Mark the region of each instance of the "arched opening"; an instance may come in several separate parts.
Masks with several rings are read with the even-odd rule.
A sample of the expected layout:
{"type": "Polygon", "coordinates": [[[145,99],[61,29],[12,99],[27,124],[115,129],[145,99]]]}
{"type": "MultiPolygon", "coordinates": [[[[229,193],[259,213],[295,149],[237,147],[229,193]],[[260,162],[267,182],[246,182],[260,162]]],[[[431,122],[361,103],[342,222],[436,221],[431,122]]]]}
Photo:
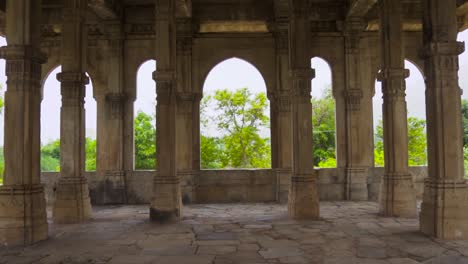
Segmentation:
{"type": "MultiPolygon", "coordinates": [[[[459,70],[458,74],[459,78],[459,83],[460,87],[463,91],[462,98],[462,110],[463,130],[464,134],[463,141],[464,161],[465,173],[465,177],[468,178],[468,73],[468,52],[465,50],[459,57],[459,70]]],[[[464,30],[458,34],[457,40],[468,44],[468,30],[464,30]]]]}
{"type": "MultiPolygon", "coordinates": [[[[405,60],[405,68],[410,71],[410,76],[405,80],[406,86],[407,117],[408,139],[408,162],[409,166],[423,166],[427,165],[426,115],[425,100],[425,84],[423,75],[417,66],[408,60],[405,60]]],[[[373,100],[373,105],[374,143],[374,162],[375,166],[380,167],[384,166],[383,126],[382,113],[383,96],[381,82],[375,81],[375,94],[373,100]]]]}
{"type": "MultiPolygon", "coordinates": [[[[6,86],[6,79],[7,81],[5,69],[6,65],[6,64],[4,59],[0,59],[0,185],[4,184],[3,183],[4,167],[4,153],[3,149],[4,143],[4,95],[7,87],[6,86]]],[[[6,46],[7,44],[6,38],[2,36],[0,36],[0,47],[2,46],[6,46]]]]}
{"type": "MultiPolygon", "coordinates": [[[[57,74],[61,72],[61,65],[50,72],[43,84],[43,95],[41,105],[41,172],[60,172],[60,116],[62,100],[61,95],[60,82],[56,79],[57,74]]],[[[86,87],[85,104],[84,103],[85,113],[85,134],[86,138],[85,149],[86,158],[85,171],[96,171],[96,137],[97,115],[96,102],[93,96],[93,88],[91,79],[86,87]]]]}
{"type": "Polygon", "coordinates": [[[271,157],[269,103],[266,94],[266,84],[260,72],[251,64],[244,60],[236,58],[230,58],[216,65],[209,73],[205,80],[203,91],[204,97],[201,104],[200,116],[201,124],[201,169],[263,168],[271,168],[271,157]]]}
{"type": "Polygon", "coordinates": [[[335,111],[336,113],[335,101],[332,90],[332,73],[330,65],[324,60],[318,57],[314,57],[311,61],[311,66],[315,71],[315,77],[312,81],[312,92],[311,90],[312,99],[313,117],[312,115],[314,144],[314,167],[327,168],[336,167],[336,140],[335,111]]]}
{"type": "Polygon", "coordinates": [[[156,165],[156,84],[152,77],[153,72],[156,70],[156,60],[148,60],[140,66],[137,72],[137,77],[136,100],[134,104],[134,164],[135,170],[154,170],[156,165]]]}

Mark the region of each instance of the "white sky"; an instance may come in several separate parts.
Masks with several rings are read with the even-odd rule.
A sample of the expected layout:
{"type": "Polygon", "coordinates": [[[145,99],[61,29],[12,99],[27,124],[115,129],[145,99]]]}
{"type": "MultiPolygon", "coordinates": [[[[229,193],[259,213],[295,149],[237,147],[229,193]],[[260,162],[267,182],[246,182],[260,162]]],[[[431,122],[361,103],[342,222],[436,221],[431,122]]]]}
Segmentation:
{"type": "MultiPolygon", "coordinates": [[[[239,59],[235,58],[224,61],[213,68],[204,84],[204,93],[219,89],[235,89],[247,87],[253,92],[266,92],[265,83],[260,73],[254,66],[247,62],[239,59]]],[[[41,108],[41,142],[45,143],[58,138],[60,133],[60,85],[55,76],[60,68],[56,68],[49,76],[44,86],[44,98],[41,108]]],[[[140,67],[137,78],[137,100],[135,104],[135,113],[140,110],[149,114],[155,114],[155,84],[151,77],[156,66],[154,61],[148,61],[140,67]]],[[[409,116],[425,118],[424,83],[422,76],[415,66],[407,62],[405,67],[409,69],[411,74],[407,81],[407,97],[409,116]]],[[[312,96],[321,97],[323,89],[331,84],[331,73],[327,63],[320,59],[314,59],[312,63],[316,73],[316,77],[312,82],[312,96]]],[[[96,103],[92,96],[92,84],[87,86],[85,107],[86,111],[86,126],[87,136],[96,137],[96,103]]],[[[462,97],[468,100],[468,51],[460,55],[460,87],[466,91],[462,97]]],[[[377,83],[374,99],[374,123],[381,118],[381,110],[382,98],[380,83],[377,83]]],[[[0,59],[0,83],[3,87],[2,94],[4,93],[6,85],[5,66],[5,61],[0,59]]],[[[468,29],[459,35],[459,41],[468,41],[468,29]]],[[[3,142],[3,113],[0,117],[0,142],[3,142]]],[[[6,45],[5,39],[0,37],[0,46],[6,45]]]]}

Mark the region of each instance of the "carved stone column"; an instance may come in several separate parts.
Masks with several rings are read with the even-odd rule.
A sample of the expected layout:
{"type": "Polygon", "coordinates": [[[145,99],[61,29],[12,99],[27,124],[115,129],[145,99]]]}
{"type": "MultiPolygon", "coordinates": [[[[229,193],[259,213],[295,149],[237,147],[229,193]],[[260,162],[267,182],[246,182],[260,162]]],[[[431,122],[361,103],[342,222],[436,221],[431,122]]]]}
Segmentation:
{"type": "Polygon", "coordinates": [[[176,78],[176,38],[175,4],[173,0],[155,0],[156,6],[156,34],[158,37],[156,41],[156,56],[158,59],[158,66],[154,76],[156,83],[157,98],[156,123],[157,137],[156,142],[157,148],[157,172],[154,178],[153,192],[153,196],[151,200],[150,215],[151,220],[156,221],[177,221],[180,219],[182,206],[181,197],[180,181],[177,175],[177,140],[176,121],[177,117],[176,78]]]}
{"type": "Polygon", "coordinates": [[[40,138],[41,64],[45,63],[46,59],[39,49],[40,40],[39,29],[41,13],[41,1],[35,0],[8,0],[6,8],[8,46],[0,48],[0,57],[6,60],[7,90],[5,94],[5,129],[4,144],[5,162],[4,185],[0,186],[0,244],[8,246],[23,245],[29,245],[48,238],[48,229],[44,189],[40,182],[40,138]]]}
{"type": "Polygon", "coordinates": [[[57,79],[61,82],[62,105],[61,110],[61,134],[60,157],[61,173],[56,192],[56,199],[53,210],[53,215],[55,223],[79,223],[87,220],[91,214],[91,207],[87,180],[85,176],[85,112],[84,108],[85,86],[89,81],[85,72],[86,62],[87,32],[85,26],[85,19],[87,4],[87,0],[78,0],[74,1],[66,1],[63,10],[62,43],[61,54],[62,72],[57,75],[57,79]]]}
{"type": "Polygon", "coordinates": [[[177,146],[178,176],[181,181],[182,200],[184,204],[196,202],[196,184],[198,176],[200,172],[200,155],[199,140],[198,132],[199,128],[199,119],[198,114],[200,102],[201,95],[192,92],[192,23],[190,18],[178,18],[177,21],[177,103],[177,125],[176,133],[177,139],[177,146]]]}
{"type": "Polygon", "coordinates": [[[124,131],[124,109],[127,102],[127,96],[122,93],[110,92],[104,95],[97,96],[98,112],[98,127],[97,140],[98,144],[97,151],[97,175],[100,183],[92,194],[93,204],[121,204],[126,203],[126,189],[125,178],[126,174],[124,168],[124,153],[123,149],[124,131]]]}
{"type": "Polygon", "coordinates": [[[317,182],[317,176],[314,171],[313,156],[312,111],[311,98],[311,80],[314,76],[314,70],[311,69],[309,52],[310,42],[310,32],[308,16],[308,0],[291,0],[291,6],[292,12],[290,20],[289,36],[290,64],[292,83],[291,97],[292,135],[292,175],[288,203],[288,212],[290,217],[296,219],[315,219],[319,217],[319,200],[317,182]]]}
{"type": "MultiPolygon", "coordinates": [[[[124,39],[124,34],[120,23],[106,25],[107,33],[110,38],[106,49],[107,57],[106,61],[109,66],[106,80],[107,87],[100,87],[99,95],[95,96],[97,99],[98,110],[97,117],[98,121],[97,128],[97,176],[99,184],[92,191],[91,196],[93,204],[121,204],[126,203],[127,199],[126,194],[126,173],[124,167],[125,152],[124,150],[125,134],[124,130],[125,114],[125,108],[129,101],[124,90],[124,60],[123,53],[124,39]]],[[[95,91],[97,87],[95,83],[95,91]]]]}
{"type": "Polygon", "coordinates": [[[426,85],[426,102],[428,145],[428,167],[429,177],[426,179],[420,220],[422,232],[433,237],[444,239],[468,239],[468,184],[464,178],[463,137],[461,109],[461,90],[458,83],[458,55],[464,51],[464,44],[456,41],[457,37],[456,0],[428,0],[423,3],[424,25],[424,49],[426,85]]]}
{"type": "Polygon", "coordinates": [[[368,187],[367,182],[369,174],[369,164],[364,156],[370,154],[368,148],[371,138],[365,137],[369,134],[365,130],[368,126],[363,122],[369,122],[369,119],[365,118],[365,109],[360,108],[364,97],[364,93],[361,84],[361,72],[360,47],[360,35],[364,28],[364,24],[362,20],[358,18],[349,18],[346,22],[345,40],[346,89],[343,94],[346,104],[346,118],[345,122],[346,132],[346,163],[345,172],[346,176],[345,197],[347,200],[360,201],[368,200],[368,187]]]}
{"type": "Polygon", "coordinates": [[[200,162],[196,163],[197,157],[196,152],[200,152],[200,149],[195,150],[195,145],[196,138],[194,137],[195,129],[199,127],[196,123],[197,119],[194,119],[194,113],[198,113],[196,110],[200,103],[201,96],[193,93],[177,93],[177,128],[176,132],[178,148],[177,147],[178,177],[181,181],[181,185],[182,199],[184,204],[188,203],[192,203],[196,201],[196,186],[197,178],[200,172],[200,162]]]}
{"type": "Polygon", "coordinates": [[[385,155],[385,172],[382,180],[380,204],[380,211],[382,215],[396,217],[416,217],[416,203],[412,177],[408,170],[408,147],[407,124],[407,110],[405,98],[405,80],[409,75],[409,71],[404,68],[403,43],[402,20],[402,9],[400,0],[380,0],[380,20],[382,68],[379,74],[379,79],[382,83],[383,103],[384,157],[385,155]]]}
{"type": "Polygon", "coordinates": [[[287,203],[291,179],[292,155],[291,148],[292,144],[291,113],[291,99],[290,95],[291,83],[289,71],[288,36],[288,25],[280,23],[275,34],[276,46],[276,62],[277,84],[276,91],[268,93],[271,109],[271,120],[272,168],[276,171],[278,188],[277,200],[282,203],[287,203]]]}

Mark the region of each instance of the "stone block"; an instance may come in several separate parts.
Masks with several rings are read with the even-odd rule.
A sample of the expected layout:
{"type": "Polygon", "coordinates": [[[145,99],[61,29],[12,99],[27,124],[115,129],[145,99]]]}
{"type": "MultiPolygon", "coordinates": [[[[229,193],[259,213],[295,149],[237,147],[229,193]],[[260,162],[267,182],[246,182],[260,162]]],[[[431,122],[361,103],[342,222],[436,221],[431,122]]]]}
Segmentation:
{"type": "Polygon", "coordinates": [[[54,222],[59,224],[80,223],[88,220],[91,216],[91,204],[89,196],[88,184],[86,178],[83,177],[79,178],[60,178],[57,188],[56,194],[56,198],[53,209],[53,214],[54,222]]]}
{"type": "Polygon", "coordinates": [[[0,244],[6,246],[29,245],[47,239],[48,235],[48,228],[44,190],[41,185],[34,185],[30,186],[0,186],[0,244]]]}

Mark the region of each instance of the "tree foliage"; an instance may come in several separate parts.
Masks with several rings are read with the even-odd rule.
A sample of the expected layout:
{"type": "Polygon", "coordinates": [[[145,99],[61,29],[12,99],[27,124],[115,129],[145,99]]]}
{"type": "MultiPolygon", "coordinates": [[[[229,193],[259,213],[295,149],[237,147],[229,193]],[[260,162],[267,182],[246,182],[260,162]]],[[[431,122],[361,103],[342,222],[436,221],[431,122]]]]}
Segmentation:
{"type": "Polygon", "coordinates": [[[265,93],[252,94],[247,88],[243,88],[233,91],[225,90],[217,90],[214,95],[205,97],[202,103],[201,110],[202,116],[200,120],[206,131],[210,125],[216,127],[220,135],[219,137],[202,136],[201,141],[201,164],[203,168],[267,168],[271,166],[271,152],[269,139],[261,136],[261,129],[268,128],[269,118],[266,114],[268,103],[265,93]],[[210,104],[214,108],[209,115],[206,110],[210,104]]]}
{"type": "Polygon", "coordinates": [[[137,115],[134,121],[135,137],[135,169],[140,170],[154,170],[156,166],[156,129],[154,123],[155,118],[152,116],[140,111],[137,115]]]}
{"type": "MultiPolygon", "coordinates": [[[[41,147],[41,171],[46,172],[60,172],[60,141],[61,140],[57,139],[41,147]]],[[[91,138],[86,138],[85,151],[86,158],[85,163],[85,171],[96,171],[96,140],[91,138]]]]}
{"type": "MultiPolygon", "coordinates": [[[[427,165],[427,154],[426,131],[426,121],[415,117],[409,117],[407,123],[408,121],[408,162],[409,166],[422,166],[427,165]]],[[[376,129],[375,139],[375,143],[374,160],[376,166],[384,166],[384,156],[383,133],[383,124],[381,119],[376,129]]]]}
{"type": "Polygon", "coordinates": [[[332,94],[331,86],[329,86],[324,90],[324,94],[322,98],[312,98],[313,116],[312,115],[314,148],[314,166],[323,168],[328,167],[336,167],[336,161],[335,126],[335,101],[332,94]]]}

